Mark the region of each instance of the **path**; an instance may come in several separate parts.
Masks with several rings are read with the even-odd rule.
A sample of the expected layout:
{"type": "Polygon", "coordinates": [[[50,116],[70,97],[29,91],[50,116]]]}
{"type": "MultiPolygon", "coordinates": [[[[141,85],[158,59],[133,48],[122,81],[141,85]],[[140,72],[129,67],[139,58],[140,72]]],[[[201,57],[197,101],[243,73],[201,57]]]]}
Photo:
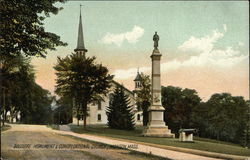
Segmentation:
{"type": "Polygon", "coordinates": [[[206,157],[192,154],[175,151],[164,149],[159,148],[145,145],[141,144],[136,144],[139,147],[135,149],[133,148],[129,148],[129,146],[134,146],[135,144],[136,143],[132,143],[119,140],[111,139],[106,137],[94,136],[86,134],[80,134],[72,132],[68,132],[70,131],[70,128],[68,126],[64,125],[59,128],[65,131],[54,131],[61,134],[70,135],[76,137],[85,139],[96,142],[112,145],[122,146],[127,148],[131,150],[134,150],[140,152],[146,153],[150,153],[154,155],[171,159],[180,160],[218,160],[220,159],[206,157]]]}
{"type": "MultiPolygon", "coordinates": [[[[148,158],[143,155],[138,155],[131,153],[127,150],[111,148],[112,147],[104,148],[98,144],[82,139],[81,140],[67,136],[59,134],[54,130],[43,125],[15,125],[11,125],[12,128],[6,131],[2,132],[2,156],[4,160],[8,159],[11,160],[15,159],[22,160],[32,159],[33,160],[81,160],[141,160],[153,160],[148,158]],[[69,148],[61,148],[68,145],[83,146],[89,146],[94,148],[88,148],[84,147],[75,149],[69,148]]],[[[157,157],[152,159],[154,160],[161,160],[157,157]]],[[[65,131],[60,132],[70,133],[71,132],[65,131]]],[[[67,129],[67,127],[62,127],[62,129],[67,129]]]]}
{"type": "MultiPolygon", "coordinates": [[[[79,138],[82,140],[77,140],[77,142],[84,140],[90,140],[86,142],[96,142],[111,145],[119,146],[124,147],[130,150],[133,150],[138,152],[147,153],[169,159],[182,160],[219,160],[219,159],[202,156],[196,155],[190,153],[186,153],[160,148],[156,146],[150,146],[146,144],[143,144],[135,142],[131,142],[104,137],[100,136],[85,134],[81,134],[75,133],[70,131],[70,127],[66,125],[60,125],[59,128],[61,130],[53,130],[43,125],[12,125],[12,129],[9,131],[31,131],[38,132],[36,131],[43,132],[50,132],[50,134],[54,134],[57,133],[56,135],[60,134],[79,138]]],[[[115,153],[110,152],[109,155],[108,159],[112,159],[112,156],[115,157],[115,153]]],[[[63,139],[59,139],[58,143],[61,142],[67,142],[67,140],[63,139]]],[[[98,154],[101,152],[94,152],[95,155],[99,155],[103,156],[103,154],[98,154]]],[[[46,137],[46,135],[39,135],[42,137],[46,137]]],[[[30,137],[37,136],[35,134],[30,137]]],[[[125,151],[127,150],[123,150],[121,151],[125,151]]]]}
{"type": "Polygon", "coordinates": [[[59,125],[59,130],[64,131],[71,131],[70,127],[67,125],[59,125]]]}

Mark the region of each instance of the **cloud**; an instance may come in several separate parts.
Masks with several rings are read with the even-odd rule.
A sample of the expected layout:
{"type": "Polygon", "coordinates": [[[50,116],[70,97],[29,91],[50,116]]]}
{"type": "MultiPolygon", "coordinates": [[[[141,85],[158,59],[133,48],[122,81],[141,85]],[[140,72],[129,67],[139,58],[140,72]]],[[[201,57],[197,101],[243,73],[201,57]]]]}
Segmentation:
{"type": "MultiPolygon", "coordinates": [[[[199,53],[198,55],[192,56],[188,59],[184,61],[180,61],[176,60],[167,65],[171,65],[170,64],[174,66],[174,68],[179,67],[194,66],[206,66],[211,65],[209,66],[224,67],[229,67],[240,62],[249,56],[241,54],[238,50],[235,50],[231,47],[227,47],[224,49],[216,49],[214,46],[215,43],[224,36],[224,33],[217,31],[219,30],[214,30],[211,35],[207,35],[203,37],[199,38],[198,38],[191,36],[191,38],[178,47],[179,50],[185,52],[189,52],[199,53]]],[[[225,25],[224,23],[223,28],[226,34],[227,28],[226,23],[225,25]]]]}
{"type": "MultiPolygon", "coordinates": [[[[200,38],[197,38],[193,36],[186,41],[178,47],[179,50],[186,53],[190,53],[190,57],[185,60],[176,59],[162,63],[161,64],[161,72],[165,72],[173,70],[176,70],[180,68],[191,67],[214,67],[221,68],[226,69],[224,68],[229,68],[239,63],[248,57],[248,55],[243,54],[236,50],[231,47],[227,47],[223,49],[216,49],[214,46],[215,43],[224,36],[224,33],[219,32],[218,30],[214,30],[211,34],[200,38]],[[193,55],[191,53],[199,53],[193,55]]],[[[137,69],[135,68],[130,68],[126,70],[121,70],[119,69],[114,71],[115,78],[120,79],[126,79],[130,78],[135,77],[137,69]]],[[[148,74],[151,70],[151,66],[146,66],[142,68],[139,70],[148,74]]],[[[225,31],[225,25],[223,25],[225,31]]]]}
{"type": "Polygon", "coordinates": [[[249,56],[240,54],[240,52],[231,48],[232,47],[228,47],[224,50],[213,50],[210,52],[209,53],[205,52],[197,56],[192,56],[188,59],[183,61],[181,61],[177,59],[167,62],[161,64],[161,66],[163,73],[164,71],[175,70],[184,67],[215,67],[226,68],[231,67],[236,64],[237,64],[248,57],[249,56]]]}
{"type": "Polygon", "coordinates": [[[212,34],[213,35],[208,35],[204,37],[200,38],[198,38],[191,36],[191,38],[185,42],[180,46],[179,45],[178,49],[184,52],[209,52],[213,49],[214,45],[217,41],[218,40],[224,36],[225,35],[217,30],[214,30],[212,34]]]}
{"type": "MultiPolygon", "coordinates": [[[[240,62],[245,59],[249,57],[246,55],[241,54],[238,50],[236,50],[231,47],[227,47],[223,49],[216,49],[214,46],[219,39],[223,38],[224,34],[224,33],[217,31],[219,30],[213,30],[212,34],[199,38],[193,37],[193,36],[178,47],[179,50],[186,53],[190,53],[190,58],[182,61],[177,59],[171,60],[173,61],[163,63],[162,66],[162,71],[166,71],[176,69],[183,67],[191,67],[189,66],[202,67],[206,66],[209,67],[216,67],[227,68],[239,63],[240,62]],[[191,55],[193,54],[191,53],[199,53],[197,54],[191,55]]],[[[223,28],[226,33],[227,28],[225,24],[224,23],[223,28]]]]}
{"type": "Polygon", "coordinates": [[[101,43],[108,44],[112,44],[112,43],[118,46],[121,46],[122,42],[123,43],[126,39],[128,43],[136,43],[140,37],[142,37],[144,33],[144,29],[140,27],[135,25],[131,31],[129,32],[122,33],[118,34],[113,34],[108,32],[100,41],[101,43]]]}

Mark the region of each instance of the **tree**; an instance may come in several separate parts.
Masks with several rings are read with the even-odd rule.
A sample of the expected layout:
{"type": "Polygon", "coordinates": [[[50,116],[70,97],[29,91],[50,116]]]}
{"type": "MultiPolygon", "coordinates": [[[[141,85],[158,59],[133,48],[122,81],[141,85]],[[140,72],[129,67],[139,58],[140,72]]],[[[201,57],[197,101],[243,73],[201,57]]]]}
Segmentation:
{"type": "Polygon", "coordinates": [[[132,112],[132,106],[129,106],[130,101],[128,95],[126,95],[122,86],[117,86],[115,89],[115,90],[111,99],[110,98],[110,103],[108,108],[107,109],[106,113],[108,118],[108,126],[111,128],[116,129],[129,130],[133,130],[134,128],[135,123],[134,122],[134,116],[132,112]]]}
{"type": "Polygon", "coordinates": [[[243,134],[244,134],[241,141],[241,143],[244,147],[248,146],[246,147],[250,147],[250,100],[249,100],[247,101],[246,101],[248,108],[248,110],[245,114],[245,118],[246,116],[245,120],[245,124],[246,124],[244,129],[243,130],[243,134]]]}
{"type": "Polygon", "coordinates": [[[34,56],[45,57],[47,53],[47,50],[54,50],[58,46],[64,46],[67,44],[61,41],[60,42],[60,37],[54,33],[46,32],[43,26],[44,24],[43,22],[45,18],[50,16],[50,14],[56,14],[62,9],[53,5],[57,2],[65,3],[65,0],[44,0],[40,1],[32,0],[1,0],[0,3],[1,18],[0,25],[0,55],[10,57],[14,57],[19,55],[34,56]]]}
{"type": "Polygon", "coordinates": [[[1,114],[3,114],[3,124],[6,119],[6,116],[7,112],[11,112],[11,118],[13,118],[13,115],[19,111],[23,101],[21,98],[23,98],[25,94],[25,90],[26,91],[31,87],[28,84],[26,88],[22,85],[26,83],[30,84],[32,81],[34,77],[32,66],[30,64],[29,59],[20,56],[13,58],[7,57],[9,58],[2,58],[2,56],[0,56],[2,59],[0,60],[1,68],[0,66],[1,80],[0,86],[1,92],[1,103],[1,114]]]}
{"type": "Polygon", "coordinates": [[[19,56],[15,57],[6,57],[5,59],[1,59],[1,65],[0,69],[1,77],[1,84],[0,88],[3,94],[0,95],[2,102],[6,102],[1,104],[1,113],[6,121],[6,113],[10,111],[11,121],[12,123],[13,118],[17,118],[18,113],[21,113],[21,117],[20,121],[24,123],[36,123],[38,124],[47,123],[50,121],[50,117],[51,109],[50,110],[51,98],[50,93],[46,90],[42,89],[40,86],[35,83],[35,79],[34,70],[32,65],[30,65],[30,59],[19,56]]]}
{"type": "Polygon", "coordinates": [[[63,96],[65,97],[60,97],[59,101],[58,99],[57,101],[57,105],[58,107],[53,111],[54,117],[54,123],[61,124],[65,124],[72,123],[72,117],[73,105],[72,98],[71,100],[70,96],[63,96]]]}
{"type": "Polygon", "coordinates": [[[165,109],[164,116],[165,121],[170,127],[173,131],[177,133],[180,128],[189,128],[191,125],[191,115],[193,108],[199,104],[201,100],[196,91],[191,89],[182,89],[178,87],[169,86],[167,87],[162,87],[162,104],[165,109]]]}
{"type": "Polygon", "coordinates": [[[207,102],[208,108],[209,106],[208,113],[208,117],[209,125],[207,129],[207,131],[213,139],[214,138],[221,140],[235,142],[239,142],[239,141],[243,136],[243,132],[248,122],[246,122],[246,115],[248,108],[246,103],[243,97],[237,96],[231,96],[231,94],[227,93],[224,93],[220,94],[216,94],[212,95],[210,99],[207,102]]]}
{"type": "Polygon", "coordinates": [[[192,112],[191,115],[191,126],[198,129],[199,130],[198,133],[200,137],[206,137],[210,138],[210,136],[209,132],[207,132],[208,127],[209,129],[209,118],[208,120],[209,107],[207,103],[205,102],[201,102],[201,103],[194,107],[192,112]]]}
{"type": "Polygon", "coordinates": [[[141,77],[141,82],[140,80],[141,85],[141,89],[136,92],[137,96],[136,98],[136,102],[138,109],[143,111],[143,126],[146,126],[148,122],[148,108],[150,107],[151,103],[151,90],[150,77],[148,75],[144,75],[142,72],[141,77]]]}
{"type": "Polygon", "coordinates": [[[46,124],[51,123],[52,119],[52,113],[51,104],[53,99],[49,92],[50,91],[45,90],[35,83],[33,83],[30,97],[29,96],[30,102],[28,105],[28,109],[22,111],[21,113],[24,112],[26,113],[24,117],[22,119],[24,123],[35,124],[46,124]]]}
{"type": "Polygon", "coordinates": [[[108,69],[101,64],[97,64],[95,61],[96,57],[89,57],[85,58],[72,53],[71,55],[64,58],[58,57],[58,61],[54,68],[56,71],[57,78],[56,81],[56,93],[61,96],[71,95],[72,100],[74,98],[75,102],[79,105],[83,113],[84,123],[84,127],[86,127],[86,119],[88,114],[87,111],[87,105],[101,99],[108,93],[113,77],[112,75],[108,74],[108,69]]]}
{"type": "Polygon", "coordinates": [[[213,94],[209,100],[198,105],[194,109],[191,117],[193,125],[199,129],[200,136],[208,138],[211,138],[219,140],[228,141],[241,144],[244,146],[246,146],[249,140],[247,134],[247,130],[249,122],[248,115],[248,111],[247,113],[248,108],[247,104],[243,97],[239,96],[233,96],[228,93],[223,93],[219,94],[213,94]]]}

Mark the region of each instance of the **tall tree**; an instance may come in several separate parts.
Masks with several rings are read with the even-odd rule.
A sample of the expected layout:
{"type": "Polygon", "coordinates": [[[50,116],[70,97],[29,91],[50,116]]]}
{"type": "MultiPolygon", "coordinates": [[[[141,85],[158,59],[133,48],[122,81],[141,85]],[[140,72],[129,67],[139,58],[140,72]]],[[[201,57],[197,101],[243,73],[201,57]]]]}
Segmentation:
{"type": "Polygon", "coordinates": [[[106,113],[108,118],[108,126],[111,128],[116,129],[129,130],[133,130],[135,125],[133,112],[132,111],[132,106],[129,105],[130,101],[128,95],[126,95],[122,86],[117,86],[115,89],[115,90],[111,99],[110,98],[110,103],[108,108],[107,109],[106,113]]]}
{"type": "Polygon", "coordinates": [[[29,63],[29,59],[20,56],[13,58],[7,57],[9,58],[3,58],[0,56],[2,59],[0,61],[1,66],[0,69],[1,76],[0,79],[1,83],[0,84],[1,93],[1,112],[3,115],[5,121],[7,112],[11,112],[11,118],[13,114],[13,112],[17,112],[18,111],[18,107],[21,107],[21,103],[24,102],[20,99],[25,95],[25,91],[27,91],[30,86],[29,84],[25,89],[23,85],[25,83],[26,83],[30,84],[34,78],[33,70],[31,65],[29,63]]]}
{"type": "Polygon", "coordinates": [[[57,77],[56,82],[56,93],[60,96],[71,95],[79,105],[83,113],[84,123],[84,127],[86,127],[87,109],[87,105],[100,99],[108,93],[113,77],[112,75],[108,74],[108,69],[101,64],[97,64],[95,61],[95,57],[84,58],[75,54],[71,54],[71,55],[64,58],[59,58],[58,56],[58,61],[55,67],[57,77]]]}
{"type": "Polygon", "coordinates": [[[25,111],[25,117],[21,118],[24,123],[42,124],[46,124],[51,123],[52,119],[52,111],[51,107],[52,99],[53,99],[48,90],[43,89],[43,88],[35,83],[33,83],[30,94],[30,99],[28,104],[28,108],[26,110],[22,111],[23,112],[25,111]]]}
{"type": "Polygon", "coordinates": [[[200,136],[214,139],[239,143],[245,146],[250,143],[248,137],[243,135],[247,135],[247,129],[249,122],[248,115],[248,111],[247,113],[248,108],[247,104],[243,97],[237,96],[232,96],[228,93],[223,93],[219,94],[217,93],[212,95],[210,99],[206,102],[204,102],[194,108],[191,118],[194,126],[198,128],[200,133],[200,136]]]}
{"type": "Polygon", "coordinates": [[[245,124],[246,124],[244,129],[243,130],[243,134],[244,134],[241,141],[241,143],[244,147],[248,146],[246,147],[250,147],[250,100],[249,100],[247,101],[246,101],[248,108],[247,112],[245,114],[245,118],[246,116],[245,120],[245,124]]]}
{"type": "Polygon", "coordinates": [[[21,121],[24,123],[47,123],[49,119],[50,109],[50,95],[48,91],[43,89],[35,83],[35,79],[34,70],[32,64],[31,66],[29,58],[25,58],[22,56],[18,56],[13,58],[12,57],[8,57],[4,59],[1,59],[1,65],[0,69],[1,77],[1,93],[5,93],[0,95],[2,102],[6,102],[1,104],[1,113],[6,120],[6,112],[10,112],[11,120],[17,117],[18,113],[22,114],[21,115],[21,121]]]}
{"type": "Polygon", "coordinates": [[[199,131],[198,130],[198,135],[201,137],[209,137],[210,134],[207,132],[207,128],[209,128],[209,118],[208,120],[209,107],[207,103],[205,102],[201,102],[201,103],[194,107],[192,112],[190,116],[191,116],[191,125],[193,128],[197,128],[199,131]]]}
{"type": "Polygon", "coordinates": [[[45,57],[47,53],[47,50],[54,50],[58,46],[64,46],[67,44],[61,41],[60,42],[60,37],[54,33],[46,32],[44,28],[44,19],[52,14],[56,14],[63,8],[56,7],[55,3],[59,2],[63,3],[66,0],[43,0],[39,1],[33,0],[0,0],[0,14],[1,18],[0,25],[0,54],[9,57],[14,57],[20,55],[45,57]]]}
{"type": "Polygon", "coordinates": [[[246,125],[246,120],[245,122],[246,115],[248,108],[246,103],[243,97],[231,96],[231,94],[227,93],[224,93],[220,94],[216,94],[212,95],[210,99],[206,102],[209,107],[208,113],[209,127],[207,128],[207,132],[209,132],[211,136],[218,139],[218,140],[233,141],[238,141],[242,136],[243,138],[243,131],[246,125]]]}
{"type": "Polygon", "coordinates": [[[193,108],[199,104],[201,100],[196,91],[191,89],[182,89],[178,87],[169,86],[167,87],[162,87],[162,104],[165,109],[164,118],[166,122],[174,132],[179,132],[177,131],[181,128],[188,128],[190,127],[191,119],[191,115],[193,108]]]}
{"type": "Polygon", "coordinates": [[[143,75],[145,74],[141,73],[141,78],[140,82],[141,86],[140,90],[139,90],[135,93],[137,94],[136,101],[136,102],[138,109],[143,111],[143,126],[146,126],[148,122],[148,108],[150,107],[151,103],[151,90],[150,77],[147,75],[143,75]]]}

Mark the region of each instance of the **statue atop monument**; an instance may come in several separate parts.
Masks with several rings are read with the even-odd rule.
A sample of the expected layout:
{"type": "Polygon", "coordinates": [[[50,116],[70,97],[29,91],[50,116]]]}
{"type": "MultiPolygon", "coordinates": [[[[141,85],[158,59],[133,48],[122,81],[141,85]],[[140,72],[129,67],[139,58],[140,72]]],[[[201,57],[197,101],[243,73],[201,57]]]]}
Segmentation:
{"type": "Polygon", "coordinates": [[[157,51],[158,47],[159,35],[158,36],[156,31],[153,37],[154,45],[154,49],[156,49],[157,51]]]}

